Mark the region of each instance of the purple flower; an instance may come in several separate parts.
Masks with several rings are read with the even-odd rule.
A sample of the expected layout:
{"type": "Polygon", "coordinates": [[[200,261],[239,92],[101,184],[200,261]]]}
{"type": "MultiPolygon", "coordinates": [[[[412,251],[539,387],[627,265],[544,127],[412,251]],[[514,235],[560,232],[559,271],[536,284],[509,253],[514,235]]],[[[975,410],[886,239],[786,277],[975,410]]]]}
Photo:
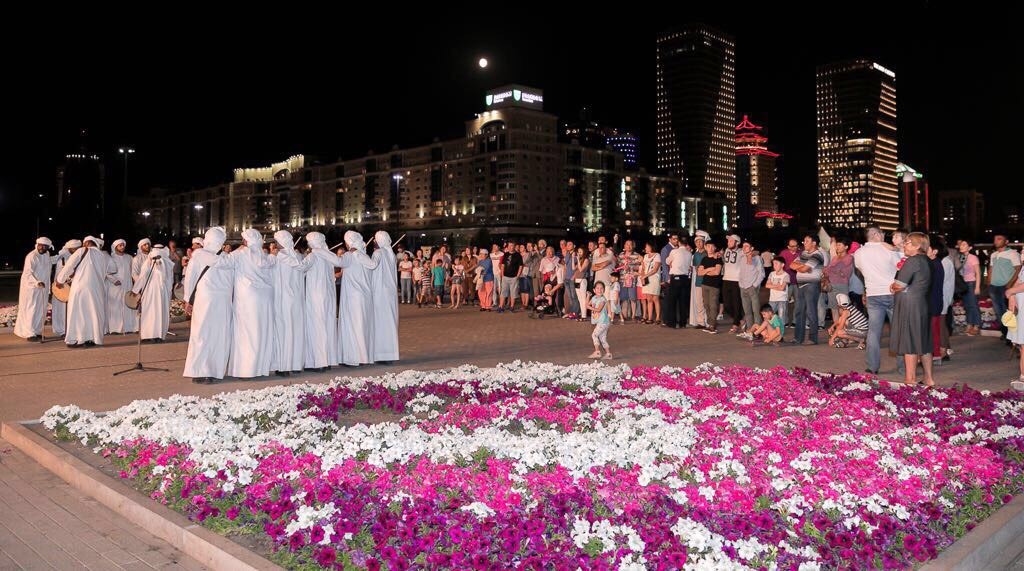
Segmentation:
{"type": "Polygon", "coordinates": [[[301,548],[305,545],[305,539],[304,535],[301,531],[297,531],[290,536],[289,541],[289,546],[292,551],[295,551],[301,548]]]}
{"type": "Polygon", "coordinates": [[[330,546],[319,548],[315,553],[315,561],[322,567],[328,567],[334,564],[337,558],[337,554],[334,548],[330,546]]]}

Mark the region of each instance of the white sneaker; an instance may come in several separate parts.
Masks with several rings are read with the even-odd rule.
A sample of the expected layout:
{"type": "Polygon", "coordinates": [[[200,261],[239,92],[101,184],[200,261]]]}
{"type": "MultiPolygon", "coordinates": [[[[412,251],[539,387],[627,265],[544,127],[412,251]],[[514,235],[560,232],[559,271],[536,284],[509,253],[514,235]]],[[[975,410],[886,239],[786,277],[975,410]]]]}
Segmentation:
{"type": "Polygon", "coordinates": [[[1020,391],[1024,391],[1024,376],[1020,376],[1019,380],[1011,381],[1011,387],[1015,390],[1020,391]]]}

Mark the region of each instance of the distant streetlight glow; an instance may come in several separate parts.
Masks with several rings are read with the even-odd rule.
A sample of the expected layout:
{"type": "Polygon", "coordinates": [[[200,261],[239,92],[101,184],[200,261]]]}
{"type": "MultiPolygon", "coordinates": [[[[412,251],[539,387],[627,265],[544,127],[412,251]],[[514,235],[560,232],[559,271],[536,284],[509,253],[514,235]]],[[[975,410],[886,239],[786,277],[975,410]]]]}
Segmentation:
{"type": "Polygon", "coordinates": [[[479,67],[482,69],[487,68],[489,63],[487,59],[485,58],[480,58],[478,62],[479,67]]]}
{"type": "Polygon", "coordinates": [[[194,208],[196,209],[194,210],[201,210],[204,208],[202,204],[195,204],[194,208]]]}

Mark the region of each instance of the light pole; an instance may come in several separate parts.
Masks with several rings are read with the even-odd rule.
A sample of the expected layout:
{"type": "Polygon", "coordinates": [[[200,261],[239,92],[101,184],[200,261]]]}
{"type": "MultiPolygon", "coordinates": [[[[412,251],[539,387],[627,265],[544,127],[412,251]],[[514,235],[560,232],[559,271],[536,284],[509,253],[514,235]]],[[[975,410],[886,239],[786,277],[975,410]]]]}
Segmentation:
{"type": "Polygon", "coordinates": [[[396,227],[400,232],[401,228],[401,182],[404,177],[399,173],[395,173],[393,177],[396,187],[394,204],[395,208],[396,227]]]}
{"type": "Polygon", "coordinates": [[[122,154],[124,158],[124,174],[123,199],[127,199],[128,181],[128,162],[129,156],[135,153],[135,149],[130,147],[122,147],[118,149],[120,154],[122,154]]]}
{"type": "Polygon", "coordinates": [[[199,217],[202,213],[203,208],[204,208],[202,204],[197,203],[193,206],[196,211],[196,219],[198,223],[197,226],[201,235],[203,232],[203,224],[199,221],[199,217]]]}

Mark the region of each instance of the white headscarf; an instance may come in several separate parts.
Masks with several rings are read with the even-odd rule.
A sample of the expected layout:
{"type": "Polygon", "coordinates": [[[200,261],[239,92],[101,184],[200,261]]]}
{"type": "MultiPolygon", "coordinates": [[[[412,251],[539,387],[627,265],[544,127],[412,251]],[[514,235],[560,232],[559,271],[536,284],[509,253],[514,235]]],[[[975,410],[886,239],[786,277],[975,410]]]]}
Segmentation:
{"type": "Polygon", "coordinates": [[[126,245],[126,241],[122,239],[118,239],[114,241],[111,244],[110,250],[112,254],[116,253],[116,249],[119,244],[122,245],[126,245]]]}
{"type": "Polygon", "coordinates": [[[379,248],[386,248],[390,249],[392,247],[392,243],[390,235],[387,231],[381,230],[376,232],[374,238],[376,243],[379,248]]]}
{"type": "Polygon", "coordinates": [[[101,248],[104,243],[102,239],[89,235],[84,238],[81,242],[89,242],[89,241],[93,242],[96,247],[101,248]]]}
{"type": "Polygon", "coordinates": [[[338,259],[337,255],[327,249],[326,238],[321,232],[311,232],[306,235],[306,240],[311,249],[310,255],[317,256],[332,263],[337,263],[338,259]]]}
{"type": "Polygon", "coordinates": [[[143,238],[137,244],[137,246],[140,250],[144,245],[148,244],[150,245],[152,244],[150,239],[148,238],[143,238]]]}
{"type": "Polygon", "coordinates": [[[296,261],[300,261],[299,257],[294,248],[293,236],[287,230],[279,230],[272,235],[281,249],[278,255],[283,255],[296,261]]]}
{"type": "Polygon", "coordinates": [[[192,239],[194,244],[199,239],[199,243],[203,245],[203,249],[216,254],[222,247],[226,239],[226,230],[222,227],[211,227],[205,234],[205,239],[196,238],[192,239]]]}
{"type": "Polygon", "coordinates": [[[35,243],[44,245],[48,247],[52,247],[52,242],[49,238],[45,237],[38,237],[35,243]]]}
{"type": "Polygon", "coordinates": [[[263,238],[258,230],[252,228],[242,231],[243,242],[247,247],[244,251],[244,255],[251,257],[257,266],[262,265],[265,260],[266,255],[263,249],[263,238]]]}
{"type": "Polygon", "coordinates": [[[83,244],[81,240],[73,239],[66,242],[64,246],[65,249],[78,248],[82,247],[83,244]]]}
{"type": "Polygon", "coordinates": [[[344,240],[347,248],[365,252],[365,244],[362,235],[356,231],[350,230],[345,233],[344,240]]]}
{"type": "Polygon", "coordinates": [[[200,247],[204,247],[204,242],[203,238],[199,237],[194,237],[196,238],[193,238],[191,243],[194,245],[198,244],[200,247]]]}
{"type": "Polygon", "coordinates": [[[162,258],[169,261],[169,249],[162,244],[158,244],[153,246],[148,256],[151,259],[162,258]]]}

